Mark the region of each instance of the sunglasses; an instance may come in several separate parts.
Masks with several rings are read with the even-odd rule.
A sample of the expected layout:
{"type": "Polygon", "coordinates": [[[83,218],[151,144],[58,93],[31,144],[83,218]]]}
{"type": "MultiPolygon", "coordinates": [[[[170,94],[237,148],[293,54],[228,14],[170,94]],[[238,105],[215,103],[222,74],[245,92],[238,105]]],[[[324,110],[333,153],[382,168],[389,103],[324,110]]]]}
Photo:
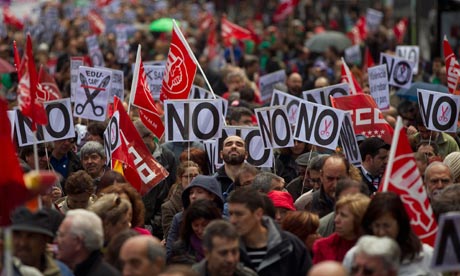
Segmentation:
{"type": "Polygon", "coordinates": [[[352,275],[354,275],[358,273],[358,272],[362,270],[362,275],[369,276],[373,275],[375,273],[375,269],[370,268],[363,265],[363,266],[354,265],[353,267],[352,265],[351,271],[352,275]]]}
{"type": "Polygon", "coordinates": [[[37,154],[38,154],[39,157],[49,156],[51,155],[51,151],[42,150],[38,150],[37,154]]]}

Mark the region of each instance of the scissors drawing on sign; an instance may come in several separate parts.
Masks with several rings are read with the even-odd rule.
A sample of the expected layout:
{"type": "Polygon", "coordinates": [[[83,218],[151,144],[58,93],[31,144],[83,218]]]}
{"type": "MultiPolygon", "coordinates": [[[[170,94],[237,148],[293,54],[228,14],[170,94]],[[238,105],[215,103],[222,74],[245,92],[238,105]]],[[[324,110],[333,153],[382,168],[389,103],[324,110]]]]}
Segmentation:
{"type": "Polygon", "coordinates": [[[445,110],[443,106],[441,106],[441,115],[439,117],[439,121],[442,122],[448,122],[449,118],[446,115],[447,112],[449,108],[447,105],[445,108],[445,110]]]}
{"type": "Polygon", "coordinates": [[[87,98],[85,103],[83,104],[77,104],[75,110],[78,115],[81,115],[85,109],[88,104],[90,104],[92,108],[94,116],[100,116],[103,114],[104,110],[103,106],[97,106],[94,102],[94,100],[101,91],[105,91],[106,86],[107,86],[110,81],[110,77],[109,75],[104,78],[101,82],[98,87],[93,87],[89,86],[85,76],[82,74],[80,74],[81,86],[85,90],[85,94],[87,98]],[[90,92],[90,88],[94,89],[93,93],[90,92]]]}
{"type": "Polygon", "coordinates": [[[325,127],[320,133],[322,135],[324,135],[329,136],[330,134],[329,129],[330,125],[331,127],[332,121],[325,120],[325,124],[324,128],[325,127]]]}

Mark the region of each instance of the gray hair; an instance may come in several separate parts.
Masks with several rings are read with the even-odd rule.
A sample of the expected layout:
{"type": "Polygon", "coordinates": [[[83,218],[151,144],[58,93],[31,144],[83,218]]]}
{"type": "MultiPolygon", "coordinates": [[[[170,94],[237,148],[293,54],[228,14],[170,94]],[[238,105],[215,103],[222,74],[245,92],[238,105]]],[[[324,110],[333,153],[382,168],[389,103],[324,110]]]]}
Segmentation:
{"type": "Polygon", "coordinates": [[[86,142],[80,151],[80,156],[82,160],[86,155],[94,153],[96,153],[103,158],[106,158],[106,154],[104,148],[104,147],[101,143],[94,141],[88,141],[90,142],[86,142]]]}
{"type": "Polygon", "coordinates": [[[257,174],[253,181],[252,186],[252,188],[259,191],[263,193],[268,193],[271,189],[272,179],[279,180],[283,180],[283,178],[273,173],[269,172],[262,172],[258,174],[257,174]]]}
{"type": "Polygon", "coordinates": [[[383,267],[384,267],[389,271],[395,271],[397,272],[399,268],[401,251],[398,244],[393,239],[386,237],[380,237],[365,235],[360,238],[356,245],[355,257],[358,254],[363,254],[367,256],[372,257],[380,258],[383,263],[383,267]]]}
{"type": "Polygon", "coordinates": [[[426,181],[429,177],[430,172],[433,167],[439,166],[444,167],[448,169],[450,178],[454,181],[454,177],[449,166],[448,165],[444,163],[439,161],[435,161],[435,162],[430,163],[425,170],[425,179],[426,181]]]}
{"type": "Polygon", "coordinates": [[[311,159],[307,168],[309,170],[319,171],[322,169],[325,159],[330,155],[325,154],[321,154],[317,156],[312,158],[311,159]]]}
{"type": "Polygon", "coordinates": [[[66,214],[66,218],[70,218],[70,225],[71,223],[70,232],[73,234],[83,239],[84,245],[86,249],[90,252],[101,249],[103,245],[104,239],[103,228],[101,219],[94,213],[90,211],[82,209],[76,209],[74,210],[69,210],[66,214]]]}

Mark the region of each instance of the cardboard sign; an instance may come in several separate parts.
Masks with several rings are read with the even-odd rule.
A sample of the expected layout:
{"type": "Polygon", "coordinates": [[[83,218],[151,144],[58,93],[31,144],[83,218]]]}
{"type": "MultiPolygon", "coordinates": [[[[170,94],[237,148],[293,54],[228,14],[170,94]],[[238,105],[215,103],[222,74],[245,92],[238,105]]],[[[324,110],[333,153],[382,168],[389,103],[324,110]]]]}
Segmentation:
{"type": "Polygon", "coordinates": [[[366,12],[366,27],[369,32],[374,32],[378,31],[380,25],[384,15],[383,14],[382,12],[374,9],[368,8],[366,12]]]}
{"type": "MultiPolygon", "coordinates": [[[[46,126],[38,125],[36,135],[37,139],[37,143],[50,142],[52,141],[66,139],[75,137],[75,132],[71,109],[70,97],[53,101],[45,102],[44,104],[48,119],[48,123],[46,126]]],[[[15,124],[19,146],[25,146],[33,144],[34,140],[32,129],[31,131],[32,121],[23,115],[19,110],[15,110],[15,124]]]]}
{"type": "Polygon", "coordinates": [[[164,102],[165,134],[165,141],[183,142],[188,141],[207,140],[219,138],[222,132],[223,119],[222,104],[221,100],[215,99],[217,100],[167,100],[164,102]]]}
{"type": "Polygon", "coordinates": [[[267,148],[282,148],[295,146],[292,137],[291,124],[290,124],[287,111],[286,106],[270,106],[272,107],[260,108],[255,109],[255,113],[258,123],[260,131],[262,135],[264,147],[267,148]]]}
{"type": "Polygon", "coordinates": [[[460,250],[459,252],[460,244],[460,212],[449,212],[440,216],[439,226],[434,247],[434,253],[432,258],[431,267],[434,270],[442,272],[456,271],[460,271],[460,250]]]}
{"type": "Polygon", "coordinates": [[[388,110],[390,107],[390,100],[388,78],[387,71],[387,67],[384,65],[379,65],[368,68],[368,76],[370,91],[371,96],[373,97],[378,106],[382,110],[388,110]]]}
{"type": "Polygon", "coordinates": [[[345,60],[348,64],[355,64],[357,65],[362,64],[362,57],[360,45],[356,45],[346,48],[344,52],[345,60]]]}
{"type": "Polygon", "coordinates": [[[111,168],[111,159],[112,154],[121,144],[120,131],[120,127],[119,123],[120,119],[119,110],[115,111],[110,119],[106,129],[104,132],[104,148],[107,156],[106,165],[110,165],[111,168]]]}
{"type": "Polygon", "coordinates": [[[353,122],[350,113],[346,113],[344,117],[342,126],[340,134],[340,143],[347,159],[351,164],[360,168],[362,160],[355,133],[353,127],[353,122]]]}
{"type": "Polygon", "coordinates": [[[84,65],[84,61],[83,57],[71,57],[70,64],[70,71],[71,77],[70,81],[71,91],[71,102],[75,102],[75,95],[78,84],[78,79],[79,67],[84,65]]]}
{"type": "Polygon", "coordinates": [[[205,140],[207,141],[203,141],[203,144],[209,161],[210,175],[214,174],[215,173],[216,155],[217,145],[217,141],[215,140],[205,140]]]}
{"type": "Polygon", "coordinates": [[[117,62],[121,64],[127,64],[129,61],[129,45],[127,37],[127,27],[123,25],[118,25],[115,27],[116,37],[116,43],[117,47],[116,50],[116,54],[117,62]]]}
{"type": "Polygon", "coordinates": [[[112,82],[110,91],[110,95],[108,99],[108,103],[113,103],[113,97],[115,96],[119,98],[122,102],[124,99],[124,72],[120,70],[105,68],[112,71],[112,82]]]}
{"type": "Polygon", "coordinates": [[[349,95],[350,89],[348,83],[340,83],[335,85],[334,85],[306,91],[303,92],[303,98],[307,101],[327,106],[331,106],[330,99],[331,95],[334,98],[345,96],[349,95]]]}
{"type": "Polygon", "coordinates": [[[339,137],[338,133],[340,133],[345,112],[344,111],[313,103],[306,101],[301,101],[299,107],[296,127],[294,133],[294,139],[333,150],[335,150],[337,146],[339,137]]]}
{"type": "Polygon", "coordinates": [[[403,88],[410,88],[412,81],[413,73],[413,69],[415,65],[414,62],[401,58],[382,53],[381,52],[380,59],[380,64],[385,64],[387,68],[389,84],[395,86],[403,88]]]}
{"type": "Polygon", "coordinates": [[[96,34],[91,36],[87,37],[86,40],[88,50],[91,61],[93,66],[104,67],[105,67],[104,58],[99,46],[96,34]]]}
{"type": "MultiPolygon", "coordinates": [[[[190,93],[189,94],[189,99],[214,99],[212,92],[201,87],[194,85],[192,85],[192,89],[190,93]]],[[[223,113],[225,117],[227,115],[228,105],[228,100],[221,97],[217,95],[215,95],[216,98],[222,100],[223,107],[223,113]]]]}
{"type": "Polygon", "coordinates": [[[154,99],[157,100],[160,98],[160,93],[162,85],[162,82],[165,70],[165,65],[146,65],[144,62],[144,69],[146,76],[147,81],[149,85],[150,90],[154,99]]]}
{"type": "Polygon", "coordinates": [[[456,132],[459,113],[460,96],[444,93],[420,89],[417,89],[418,101],[423,121],[426,128],[433,131],[448,132],[456,132]]]}
{"type": "Polygon", "coordinates": [[[286,79],[286,75],[285,70],[280,70],[275,72],[264,75],[259,78],[259,85],[261,93],[261,100],[265,103],[271,102],[270,101],[271,96],[272,98],[273,89],[274,85],[278,83],[285,83],[286,79]]]}
{"type": "Polygon", "coordinates": [[[271,100],[270,106],[284,105],[288,114],[288,117],[290,124],[295,124],[297,115],[297,111],[300,99],[299,98],[287,93],[275,89],[274,88],[273,93],[271,100]]]}
{"type": "Polygon", "coordinates": [[[218,167],[223,165],[223,161],[221,157],[220,158],[220,153],[223,147],[223,142],[227,137],[232,135],[236,135],[240,137],[245,141],[248,152],[248,156],[246,160],[249,164],[259,167],[271,168],[273,164],[273,150],[261,147],[262,143],[263,143],[259,128],[258,127],[238,126],[229,126],[222,128],[222,133],[221,138],[218,139],[217,145],[218,149],[216,151],[216,166],[218,167]]]}
{"type": "Polygon", "coordinates": [[[78,84],[76,94],[74,112],[74,117],[80,117],[98,121],[104,121],[106,118],[108,99],[110,94],[112,81],[112,71],[110,70],[80,66],[79,71],[78,84]]]}
{"type": "Polygon", "coordinates": [[[419,46],[405,46],[399,45],[397,46],[396,47],[396,55],[410,61],[414,62],[413,73],[415,76],[418,72],[418,68],[419,60],[420,53],[419,46]]]}

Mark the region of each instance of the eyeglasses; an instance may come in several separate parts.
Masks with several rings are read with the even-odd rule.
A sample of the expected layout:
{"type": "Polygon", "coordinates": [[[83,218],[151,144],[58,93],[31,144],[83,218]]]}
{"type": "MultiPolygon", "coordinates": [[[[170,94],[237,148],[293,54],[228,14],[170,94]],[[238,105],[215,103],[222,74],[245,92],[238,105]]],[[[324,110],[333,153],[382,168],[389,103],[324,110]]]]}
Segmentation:
{"type": "Polygon", "coordinates": [[[351,271],[352,275],[354,275],[358,273],[358,272],[362,270],[362,275],[369,276],[373,275],[375,273],[375,269],[373,269],[363,265],[363,266],[354,265],[353,267],[352,265],[351,271]]]}

